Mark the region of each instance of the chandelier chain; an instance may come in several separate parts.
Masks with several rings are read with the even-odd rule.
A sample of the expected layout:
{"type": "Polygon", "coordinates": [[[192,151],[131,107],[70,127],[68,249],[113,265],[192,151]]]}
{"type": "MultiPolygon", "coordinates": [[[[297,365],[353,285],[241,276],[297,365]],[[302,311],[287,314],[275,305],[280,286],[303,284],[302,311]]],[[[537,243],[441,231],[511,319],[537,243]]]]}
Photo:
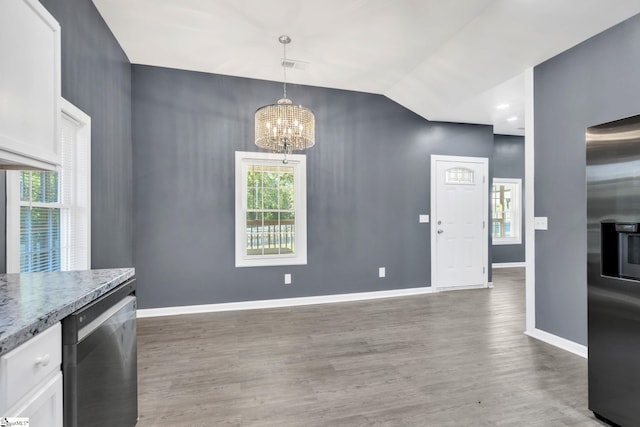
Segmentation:
{"type": "Polygon", "coordinates": [[[286,86],[287,84],[287,75],[286,71],[287,67],[286,64],[287,60],[286,51],[286,43],[283,43],[283,54],[284,58],[281,65],[282,65],[284,78],[283,79],[283,98],[287,98],[286,86]]]}

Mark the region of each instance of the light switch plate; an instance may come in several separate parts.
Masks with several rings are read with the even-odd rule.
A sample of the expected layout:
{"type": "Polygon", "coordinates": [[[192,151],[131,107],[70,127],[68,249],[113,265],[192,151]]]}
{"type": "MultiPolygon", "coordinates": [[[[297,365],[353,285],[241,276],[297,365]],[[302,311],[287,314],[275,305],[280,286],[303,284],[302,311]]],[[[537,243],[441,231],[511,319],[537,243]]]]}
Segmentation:
{"type": "Polygon", "coordinates": [[[419,216],[419,223],[429,223],[429,215],[421,214],[419,216]]]}
{"type": "Polygon", "coordinates": [[[534,220],[534,229],[537,230],[548,230],[548,217],[535,217],[534,220]]]}

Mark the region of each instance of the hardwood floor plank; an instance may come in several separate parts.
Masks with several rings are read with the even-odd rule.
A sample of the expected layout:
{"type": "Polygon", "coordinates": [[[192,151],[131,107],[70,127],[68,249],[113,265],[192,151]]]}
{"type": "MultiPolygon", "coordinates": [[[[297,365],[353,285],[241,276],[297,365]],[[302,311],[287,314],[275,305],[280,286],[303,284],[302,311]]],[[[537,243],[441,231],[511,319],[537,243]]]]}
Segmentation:
{"type": "Polygon", "coordinates": [[[335,304],[139,319],[138,330],[140,427],[165,426],[487,426],[602,426],[587,409],[587,361],[524,335],[524,268],[494,270],[494,288],[335,304]]]}

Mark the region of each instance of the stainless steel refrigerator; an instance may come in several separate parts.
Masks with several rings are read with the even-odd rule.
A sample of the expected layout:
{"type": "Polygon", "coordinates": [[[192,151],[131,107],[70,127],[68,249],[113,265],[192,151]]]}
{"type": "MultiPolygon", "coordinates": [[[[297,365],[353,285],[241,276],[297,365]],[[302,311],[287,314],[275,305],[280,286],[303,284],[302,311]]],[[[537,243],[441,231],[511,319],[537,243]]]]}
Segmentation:
{"type": "Polygon", "coordinates": [[[586,130],[587,236],[588,326],[588,350],[589,407],[599,418],[624,426],[640,426],[640,116],[636,116],[592,127],[586,130]]]}

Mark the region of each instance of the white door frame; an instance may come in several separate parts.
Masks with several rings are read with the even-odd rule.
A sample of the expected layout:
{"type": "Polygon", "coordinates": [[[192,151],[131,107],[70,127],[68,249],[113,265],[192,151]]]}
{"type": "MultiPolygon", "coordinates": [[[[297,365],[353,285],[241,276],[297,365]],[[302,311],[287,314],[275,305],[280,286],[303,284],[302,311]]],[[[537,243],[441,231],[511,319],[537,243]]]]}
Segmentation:
{"type": "MultiPolygon", "coordinates": [[[[485,229],[482,240],[482,246],[484,266],[483,284],[479,287],[484,288],[488,288],[488,249],[489,241],[488,236],[489,230],[488,205],[489,193],[488,158],[482,157],[448,156],[449,155],[431,155],[430,190],[430,205],[431,231],[430,235],[431,249],[431,286],[434,292],[439,290],[435,285],[437,276],[436,249],[437,224],[435,207],[436,201],[436,161],[466,162],[481,163],[485,172],[484,179],[482,184],[484,193],[482,210],[485,229]]],[[[452,288],[458,290],[472,288],[478,288],[478,286],[462,287],[452,288]]]]}

